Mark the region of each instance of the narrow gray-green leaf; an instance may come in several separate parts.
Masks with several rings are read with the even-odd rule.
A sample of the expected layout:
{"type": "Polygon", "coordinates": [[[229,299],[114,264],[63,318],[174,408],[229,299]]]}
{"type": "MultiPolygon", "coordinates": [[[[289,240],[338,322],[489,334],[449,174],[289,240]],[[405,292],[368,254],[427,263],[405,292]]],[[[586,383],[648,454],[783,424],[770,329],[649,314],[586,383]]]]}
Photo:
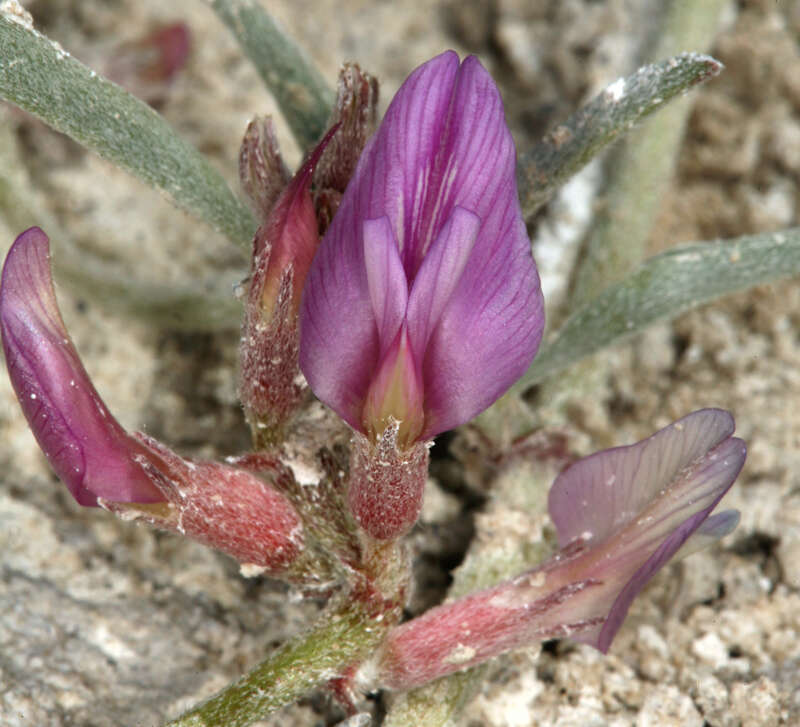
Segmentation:
{"type": "Polygon", "coordinates": [[[334,94],[307,56],[286,34],[259,3],[252,0],[205,0],[232,32],[278,103],[302,150],[306,150],[323,135],[334,101],[334,94]]]}
{"type": "MultiPolygon", "coordinates": [[[[600,207],[595,217],[574,278],[568,313],[572,313],[603,291],[606,287],[623,279],[645,258],[654,219],[672,179],[691,106],[688,99],[677,99],[632,132],[611,159],[600,207]]],[[[726,0],[683,0],[665,4],[663,25],[648,60],[654,61],[671,56],[688,46],[703,51],[710,47],[717,34],[726,0]]]]}
{"type": "Polygon", "coordinates": [[[238,244],[249,245],[256,223],[249,210],[233,194],[222,177],[194,147],[179,136],[163,118],[144,103],[114,84],[102,78],[61,49],[58,45],[10,15],[0,14],[0,96],[42,119],[46,123],[136,176],[151,186],[164,192],[180,207],[196,215],[238,244]]]}
{"type": "Polygon", "coordinates": [[[622,133],[681,93],[717,75],[723,68],[722,64],[709,56],[695,53],[685,53],[661,62],[643,67],[627,78],[620,78],[609,86],[591,102],[549,133],[543,141],[521,156],[518,165],[517,175],[523,212],[526,217],[530,217],[547,202],[558,188],[622,133]]]}
{"type": "Polygon", "coordinates": [[[625,280],[608,288],[569,318],[549,344],[543,347],[532,365],[511,390],[519,392],[588,355],[646,327],[659,319],[672,318],[698,305],[730,293],[785,277],[800,274],[800,227],[778,232],[680,247],[647,260],[625,280]]]}

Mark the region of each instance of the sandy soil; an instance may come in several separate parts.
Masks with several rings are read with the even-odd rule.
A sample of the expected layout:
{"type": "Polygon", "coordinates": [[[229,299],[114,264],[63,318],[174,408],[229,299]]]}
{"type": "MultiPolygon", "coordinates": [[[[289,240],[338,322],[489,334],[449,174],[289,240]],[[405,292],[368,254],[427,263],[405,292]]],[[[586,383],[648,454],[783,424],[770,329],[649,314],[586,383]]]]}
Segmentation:
{"type": "MultiPolygon", "coordinates": [[[[577,453],[636,440],[695,408],[714,405],[732,410],[750,451],[745,470],[725,502],[742,510],[742,525],[717,547],[665,570],[637,602],[608,656],[563,642],[501,659],[459,724],[505,727],[593,725],[767,727],[800,723],[800,338],[800,293],[794,280],[740,294],[662,325],[605,355],[605,376],[590,396],[575,397],[559,425],[577,453]]],[[[43,462],[4,376],[0,392],[0,723],[11,725],[153,726],[236,677],[315,613],[316,604],[293,602],[281,584],[240,576],[234,563],[202,547],[114,520],[108,513],[78,508],[43,462]]],[[[381,79],[384,106],[410,69],[447,47],[478,53],[500,84],[514,133],[522,149],[605,85],[635,68],[655,18],[650,0],[423,0],[413,3],[317,0],[275,0],[270,7],[330,78],[342,60],[357,60],[381,79]]],[[[728,67],[724,75],[698,92],[672,187],[662,206],[651,243],[653,253],[681,242],[796,226],[800,201],[800,1],[744,0],[731,6],[712,50],[728,67]]],[[[143,429],[189,455],[216,457],[244,450],[248,439],[235,396],[236,334],[181,335],[110,314],[91,291],[58,291],[65,319],[100,393],[124,425],[143,429]]],[[[245,267],[241,253],[135,181],[33,121],[15,115],[12,120],[34,196],[85,249],[143,277],[170,283],[245,267]]],[[[168,93],[161,112],[234,182],[239,140],[250,115],[276,111],[256,75],[211,11],[198,2],[40,0],[27,3],[39,27],[100,71],[121,42],[138,38],[156,23],[180,19],[189,24],[194,41],[191,59],[168,93]]],[[[434,470],[451,492],[435,491],[415,541],[424,568],[415,608],[442,598],[447,572],[466,550],[477,498],[474,473],[445,452],[434,470]]],[[[579,224],[580,210],[603,204],[601,169],[586,179],[580,199],[554,206],[531,227],[535,242],[558,221],[579,224]]],[[[262,724],[332,725],[338,713],[318,694],[262,724]]],[[[279,130],[290,164],[300,158],[283,125],[279,130]]],[[[3,230],[0,245],[5,249],[19,230],[3,230]]],[[[60,229],[47,230],[57,246],[60,229]]]]}

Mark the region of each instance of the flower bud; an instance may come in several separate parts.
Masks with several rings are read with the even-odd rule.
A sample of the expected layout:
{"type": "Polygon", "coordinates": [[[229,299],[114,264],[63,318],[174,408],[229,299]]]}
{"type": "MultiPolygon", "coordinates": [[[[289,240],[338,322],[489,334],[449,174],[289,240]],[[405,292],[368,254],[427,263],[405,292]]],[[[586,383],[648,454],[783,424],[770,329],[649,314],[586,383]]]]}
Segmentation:
{"type": "Polygon", "coordinates": [[[366,143],[377,125],[378,81],[374,77],[363,71],[356,63],[345,63],[341,69],[337,86],[337,96],[328,126],[339,125],[339,131],[325,150],[314,173],[313,187],[320,231],[324,232],[332,220],[366,143]]]}
{"type": "Polygon", "coordinates": [[[261,221],[266,221],[277,199],[290,181],[290,174],[281,156],[271,116],[255,117],[248,125],[240,148],[239,159],[239,175],[242,188],[253,210],[261,221]]]}
{"type": "Polygon", "coordinates": [[[328,133],[282,192],[270,210],[267,220],[257,231],[254,242],[251,272],[246,298],[240,350],[239,394],[257,446],[262,447],[279,438],[281,428],[298,406],[304,390],[304,382],[299,375],[298,360],[299,337],[297,315],[306,276],[319,242],[317,219],[310,188],[314,168],[326,146],[337,131],[335,126],[328,133]]]}

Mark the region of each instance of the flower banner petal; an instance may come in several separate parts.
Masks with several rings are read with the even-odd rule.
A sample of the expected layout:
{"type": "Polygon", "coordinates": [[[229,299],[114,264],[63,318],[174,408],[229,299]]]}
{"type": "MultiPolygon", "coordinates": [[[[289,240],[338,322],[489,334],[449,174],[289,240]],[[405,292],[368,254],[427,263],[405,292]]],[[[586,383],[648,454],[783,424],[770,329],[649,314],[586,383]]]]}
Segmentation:
{"type": "MultiPolygon", "coordinates": [[[[608,599],[608,616],[602,625],[575,638],[607,651],[633,600],[655,573],[667,563],[701,527],[737,477],[744,463],[747,449],[741,440],[730,436],[734,427],[733,417],[721,410],[705,409],[689,415],[636,444],[604,451],[581,460],[560,474],[550,492],[550,511],[562,548],[579,543],[590,551],[586,558],[596,563],[592,575],[609,585],[603,591],[604,600],[608,599]]],[[[736,521],[736,517],[723,512],[700,532],[701,541],[709,542],[709,536],[725,534],[736,521]]],[[[599,600],[595,607],[603,609],[599,600]]]]}
{"type": "Polygon", "coordinates": [[[734,430],[734,419],[728,412],[718,409],[706,409],[692,413],[637,444],[608,449],[585,457],[563,472],[554,483],[549,493],[549,511],[557,529],[560,547],[565,547],[588,532],[592,532],[592,539],[599,542],[615,532],[643,512],[651,501],[684,470],[730,436],[734,430]]]}
{"type": "Polygon", "coordinates": [[[464,60],[454,93],[447,156],[456,161],[441,175],[449,182],[441,192],[440,214],[446,215],[456,204],[480,216],[481,226],[470,260],[431,338],[423,366],[428,416],[425,435],[430,437],[469,420],[499,397],[523,372],[538,348],[544,328],[544,306],[540,285],[518,201],[515,177],[515,154],[513,141],[504,119],[503,103],[491,78],[475,57],[464,60]]]}
{"type": "Polygon", "coordinates": [[[366,145],[334,218],[329,227],[312,264],[304,291],[301,312],[300,366],[316,396],[331,407],[353,427],[360,430],[360,418],[371,377],[377,367],[380,349],[365,267],[363,229],[365,221],[387,216],[400,251],[411,234],[404,223],[404,210],[412,210],[415,198],[420,206],[425,196],[426,180],[439,147],[458,65],[458,56],[451,52],[438,57],[413,72],[391,103],[379,130],[366,145]]]}

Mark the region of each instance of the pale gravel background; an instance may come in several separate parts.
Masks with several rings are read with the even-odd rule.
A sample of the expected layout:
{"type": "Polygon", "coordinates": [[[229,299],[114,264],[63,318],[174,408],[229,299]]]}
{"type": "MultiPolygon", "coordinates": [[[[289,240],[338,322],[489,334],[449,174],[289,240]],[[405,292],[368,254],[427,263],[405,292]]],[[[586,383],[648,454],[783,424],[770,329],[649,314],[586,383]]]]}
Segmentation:
{"type": "MultiPolygon", "coordinates": [[[[608,355],[610,376],[601,389],[572,401],[564,427],[579,452],[635,440],[695,408],[714,404],[731,409],[751,450],[746,469],[726,502],[743,510],[742,526],[720,546],[671,568],[638,600],[608,657],[563,643],[541,654],[523,652],[498,662],[483,692],[462,718],[463,726],[595,725],[767,727],[800,723],[800,414],[796,405],[800,391],[800,295],[795,281],[760,288],[660,326],[608,355]]],[[[313,615],[316,605],[291,602],[280,584],[241,578],[230,561],[193,544],[113,520],[107,513],[78,508],[51,474],[28,432],[5,377],[0,380],[0,725],[152,726],[235,677],[313,615]]],[[[381,78],[383,106],[411,68],[447,47],[477,52],[501,85],[513,131],[522,148],[607,83],[632,69],[659,4],[651,0],[481,0],[409,3],[285,0],[268,5],[310,52],[331,82],[341,60],[357,60],[381,78]]],[[[714,51],[727,65],[726,75],[695,95],[695,107],[673,189],[665,201],[652,243],[654,252],[680,242],[796,225],[800,200],[800,2],[762,0],[732,5],[714,51]]],[[[234,389],[236,335],[179,336],[104,313],[102,301],[62,289],[59,296],[68,326],[102,395],[125,425],[144,429],[187,454],[218,457],[247,447],[234,389]]],[[[35,123],[15,120],[35,194],[72,236],[86,241],[92,250],[158,281],[189,280],[217,269],[244,265],[241,254],[131,179],[35,123]]],[[[234,183],[238,140],[251,114],[273,111],[272,102],[224,29],[200,2],[41,0],[27,3],[40,28],[99,69],[114,48],[160,20],[185,19],[194,34],[193,56],[162,111],[234,183]]],[[[463,550],[465,529],[460,502],[450,494],[431,499],[418,545],[425,550],[428,583],[442,587],[435,563],[463,550]]],[[[537,229],[568,229],[600,199],[587,194],[603,182],[599,166],[575,195],[554,207],[537,229]]],[[[320,698],[312,698],[262,724],[323,725],[337,718],[320,698]]],[[[288,160],[300,158],[281,127],[288,160]]],[[[19,230],[2,230],[4,248],[19,230]]],[[[57,246],[59,230],[47,230],[57,246]]]]}

